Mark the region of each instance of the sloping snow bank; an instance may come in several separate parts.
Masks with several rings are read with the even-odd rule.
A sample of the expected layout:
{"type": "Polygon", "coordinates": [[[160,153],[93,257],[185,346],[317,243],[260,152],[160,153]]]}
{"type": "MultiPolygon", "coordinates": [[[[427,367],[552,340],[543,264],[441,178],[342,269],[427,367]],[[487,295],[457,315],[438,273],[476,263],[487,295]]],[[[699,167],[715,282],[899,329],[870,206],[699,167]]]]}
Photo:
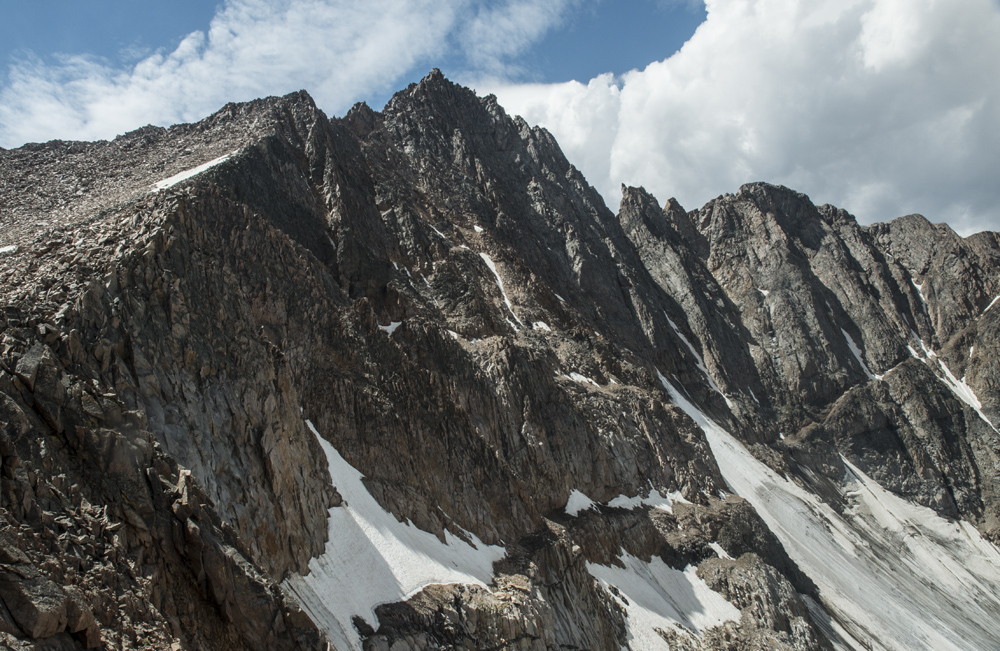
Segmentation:
{"type": "Polygon", "coordinates": [[[795,483],[782,478],[752,456],[743,445],[704,414],[665,380],[661,381],[674,402],[704,430],[725,480],[738,495],[750,501],[799,567],[817,584],[822,604],[854,639],[844,640],[856,649],[909,651],[979,650],[997,648],[1000,640],[1000,553],[970,525],[945,520],[929,509],[912,504],[889,493],[851,464],[842,489],[852,507],[842,516],[795,483]]]}
{"type": "Polygon", "coordinates": [[[234,156],[236,152],[232,152],[196,167],[179,173],[173,176],[154,184],[154,190],[159,191],[170,188],[211,168],[225,161],[234,156]]]}
{"type": "Polygon", "coordinates": [[[624,568],[587,563],[588,571],[607,589],[613,586],[619,592],[610,591],[627,613],[628,646],[633,651],[670,651],[670,645],[656,632],[657,628],[664,630],[679,629],[698,633],[727,621],[740,621],[740,611],[719,594],[711,589],[697,576],[694,568],[690,566],[683,572],[673,569],[655,556],[649,564],[625,552],[621,558],[624,568]]]}
{"type": "Polygon", "coordinates": [[[861,367],[866,376],[871,380],[881,380],[883,376],[873,374],[863,359],[861,351],[851,336],[843,329],[840,329],[845,339],[852,354],[861,367]]]}
{"type": "Polygon", "coordinates": [[[344,499],[343,505],[329,509],[328,538],[324,554],[309,561],[309,575],[291,575],[282,584],[283,589],[294,595],[314,623],[325,632],[338,650],[361,649],[361,639],[352,623],[352,616],[359,616],[377,628],[377,621],[374,612],[376,606],[405,599],[429,585],[457,583],[485,586],[492,580],[492,565],[506,554],[502,547],[485,545],[470,533],[474,546],[446,532],[447,545],[432,534],[400,522],[390,513],[382,508],[362,483],[362,474],[345,461],[335,448],[320,436],[311,422],[306,421],[326,454],[333,483],[344,499]]]}
{"type": "MultiPolygon", "coordinates": [[[[513,310],[512,304],[507,294],[502,280],[499,274],[495,263],[489,255],[485,253],[480,253],[481,257],[494,276],[497,285],[501,292],[504,302],[511,314],[517,322],[523,328],[525,325],[513,310]]],[[[517,328],[511,324],[516,332],[517,328]]]]}

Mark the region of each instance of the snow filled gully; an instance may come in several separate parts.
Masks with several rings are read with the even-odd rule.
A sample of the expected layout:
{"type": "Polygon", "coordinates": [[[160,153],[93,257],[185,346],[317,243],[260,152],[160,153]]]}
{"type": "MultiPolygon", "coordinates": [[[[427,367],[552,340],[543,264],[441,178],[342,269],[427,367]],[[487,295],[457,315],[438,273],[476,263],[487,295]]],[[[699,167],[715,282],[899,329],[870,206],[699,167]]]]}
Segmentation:
{"type": "Polygon", "coordinates": [[[780,476],[754,458],[742,444],[710,419],[661,376],[661,382],[675,403],[703,429],[727,483],[734,492],[751,502],[800,569],[816,583],[821,603],[834,619],[831,627],[841,632],[838,648],[876,650],[959,650],[978,651],[1000,648],[1000,552],[967,523],[945,520],[929,509],[911,503],[888,492],[847,461],[842,491],[850,506],[842,515],[795,483],[780,476]]]}
{"type": "Polygon", "coordinates": [[[399,521],[381,507],[362,482],[363,475],[344,460],[337,450],[320,435],[311,422],[305,421],[325,451],[332,480],[344,500],[342,506],[329,508],[328,539],[324,554],[309,561],[309,572],[306,576],[290,575],[281,586],[295,596],[312,621],[327,634],[336,650],[362,649],[361,638],[352,623],[353,616],[360,616],[376,629],[378,624],[374,609],[379,605],[402,601],[430,585],[457,583],[485,586],[492,581],[492,565],[506,554],[502,547],[486,545],[469,533],[473,546],[445,531],[446,545],[434,535],[399,521]]]}

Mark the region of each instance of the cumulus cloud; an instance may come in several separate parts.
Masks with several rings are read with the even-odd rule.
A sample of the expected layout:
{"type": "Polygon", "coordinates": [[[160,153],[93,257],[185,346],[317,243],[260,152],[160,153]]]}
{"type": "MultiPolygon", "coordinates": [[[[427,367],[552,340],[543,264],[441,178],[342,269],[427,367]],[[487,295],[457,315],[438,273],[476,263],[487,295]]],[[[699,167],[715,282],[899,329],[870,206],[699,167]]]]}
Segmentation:
{"type": "Polygon", "coordinates": [[[606,74],[589,82],[527,87],[507,84],[482,84],[509,110],[550,129],[573,160],[614,207],[620,197],[620,182],[644,186],[662,199],[674,196],[691,209],[746,182],[760,180],[784,184],[852,211],[865,223],[919,211],[934,221],[948,221],[962,234],[984,229],[1000,230],[1000,183],[996,182],[1000,151],[1000,3],[987,0],[707,0],[708,18],[681,50],[669,58],[615,79],[606,74]]]}
{"type": "MultiPolygon", "coordinates": [[[[443,60],[458,61],[458,77],[485,92],[495,92],[508,110],[549,128],[575,163],[615,207],[622,183],[645,186],[663,200],[674,195],[690,209],[747,181],[764,180],[784,184],[852,211],[865,223],[919,211],[935,221],[948,221],[960,232],[1000,228],[1000,74],[1000,4],[995,0],[707,0],[707,19],[677,54],[616,78],[606,73],[587,82],[543,85],[510,83],[521,71],[511,63],[574,12],[600,0],[280,0],[226,0],[206,31],[191,34],[172,51],[159,51],[125,67],[88,57],[64,57],[52,65],[33,58],[12,65],[0,93],[0,145],[10,147],[37,140],[107,138],[148,123],[164,125],[200,119],[225,103],[307,88],[327,112],[340,114],[356,101],[393,90],[410,72],[443,60]]],[[[671,5],[699,0],[658,0],[671,5]]],[[[607,48],[621,35],[609,35],[607,48]]]]}
{"type": "Polygon", "coordinates": [[[0,145],[11,147],[27,142],[57,138],[86,139],[107,138],[148,123],[165,125],[199,119],[230,101],[239,101],[306,88],[326,111],[339,115],[357,100],[391,90],[407,72],[449,54],[468,62],[470,68],[495,76],[503,74],[504,59],[531,45],[559,21],[576,0],[509,0],[486,3],[482,0],[293,0],[227,0],[206,30],[189,34],[174,51],[154,53],[126,69],[84,56],[65,56],[52,66],[34,58],[11,65],[6,86],[0,89],[0,145]]]}
{"type": "Polygon", "coordinates": [[[524,51],[551,29],[561,24],[568,10],[581,4],[580,0],[551,0],[545,3],[534,0],[510,0],[501,6],[481,5],[461,36],[461,42],[470,62],[477,73],[506,79],[520,71],[511,69],[508,60],[524,51]]]}
{"type": "Polygon", "coordinates": [[[597,76],[586,85],[576,81],[557,84],[507,84],[485,83],[487,89],[498,94],[498,99],[508,112],[524,116],[530,123],[545,126],[554,134],[567,157],[607,199],[617,193],[617,185],[612,182],[611,153],[616,141],[621,103],[620,93],[611,73],[597,76]]]}

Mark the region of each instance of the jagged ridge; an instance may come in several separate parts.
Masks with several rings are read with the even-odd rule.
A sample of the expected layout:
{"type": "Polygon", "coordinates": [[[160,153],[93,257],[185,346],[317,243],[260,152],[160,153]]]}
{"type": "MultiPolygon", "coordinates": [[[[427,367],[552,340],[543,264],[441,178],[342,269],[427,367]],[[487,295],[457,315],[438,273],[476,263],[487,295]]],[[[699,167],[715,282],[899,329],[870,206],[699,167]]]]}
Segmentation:
{"type": "MultiPolygon", "coordinates": [[[[861,227],[849,215],[782,188],[755,183],[689,214],[671,200],[664,210],[642,189],[627,189],[617,218],[562,155],[551,136],[434,73],[396,95],[380,114],[360,104],[341,120],[326,118],[304,93],[227,107],[200,124],[138,131],[106,144],[53,143],[0,153],[12,251],[0,259],[7,312],[0,388],[7,397],[7,456],[41,470],[4,479],[5,518],[46,538],[58,516],[98,503],[121,528],[114,554],[147,557],[117,589],[150,601],[110,611],[94,581],[110,565],[84,562],[71,571],[83,601],[107,643],[138,646],[138,633],[191,648],[272,648],[279,643],[318,645],[319,633],[273,585],[323,550],[326,508],[340,504],[305,418],[360,472],[380,505],[429,532],[472,533],[507,550],[490,589],[428,588],[404,605],[379,608],[377,621],[342,623],[377,649],[402,639],[419,647],[470,644],[478,648],[619,648],[630,640],[629,605],[595,581],[586,563],[608,565],[625,553],[647,562],[658,557],[680,570],[692,563],[743,610],[744,617],[694,637],[680,630],[664,635],[709,648],[767,642],[773,648],[822,648],[836,632],[816,625],[795,591],[822,598],[745,501],[715,497],[725,485],[700,428],[668,399],[658,376],[684,391],[768,464],[843,507],[841,454],[884,485],[951,517],[960,515],[996,532],[995,453],[995,311],[985,310],[996,287],[997,236],[962,239],[910,217],[885,226],[861,227]],[[78,458],[114,465],[102,452],[119,437],[146,451],[127,466],[168,463],[168,470],[135,478],[138,494],[197,482],[204,491],[197,514],[153,498],[142,508],[72,464],[78,458]],[[671,509],[600,507],[573,518],[562,512],[573,490],[605,504],[620,495],[647,496],[651,487],[690,500],[671,509]],[[943,367],[918,347],[920,339],[983,400],[982,418],[942,383],[943,367]],[[148,194],[153,183],[227,153],[233,157],[163,193],[148,194]],[[205,550],[220,549],[246,571],[205,572],[205,550]],[[70,173],[118,186],[115,195],[79,194],[70,173]],[[186,604],[211,603],[215,616],[178,618],[178,581],[186,604]],[[258,607],[235,603],[244,581],[257,586],[258,607]],[[60,224],[36,235],[26,227],[42,213],[60,224]],[[765,588],[765,611],[735,595],[765,588]],[[450,619],[454,607],[481,613],[476,620],[450,619]],[[61,499],[65,480],[80,486],[79,497],[61,499]],[[89,160],[90,170],[68,164],[67,153],[89,160]],[[517,604],[518,616],[501,616],[503,603],[517,604]],[[942,242],[926,252],[923,248],[930,232],[942,242]],[[718,559],[713,542],[739,561],[718,559]],[[921,295],[915,279],[934,289],[921,295]]],[[[75,632],[56,607],[55,624],[39,632],[14,613],[4,631],[20,638],[75,632]]],[[[35,551],[22,565],[40,566],[53,548],[21,542],[35,551]]],[[[67,560],[45,575],[64,584],[67,560]]]]}

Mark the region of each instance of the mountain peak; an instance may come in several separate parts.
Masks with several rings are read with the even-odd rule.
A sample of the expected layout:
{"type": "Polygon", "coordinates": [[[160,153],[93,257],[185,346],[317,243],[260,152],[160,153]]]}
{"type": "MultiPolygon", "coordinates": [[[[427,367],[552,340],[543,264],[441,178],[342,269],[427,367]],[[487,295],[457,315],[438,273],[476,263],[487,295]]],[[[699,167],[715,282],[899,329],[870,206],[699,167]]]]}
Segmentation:
{"type": "Polygon", "coordinates": [[[1000,542],[1000,471],[996,470],[1000,239],[984,236],[962,239],[915,216],[864,230],[848,214],[781,186],[754,182],[689,213],[673,198],[662,204],[645,188],[624,186],[617,218],[565,157],[549,132],[507,115],[492,96],[480,98],[435,70],[393,97],[381,114],[360,102],[341,119],[328,119],[305,92],[227,105],[198,124],[142,128],[111,142],[38,145],[0,152],[0,614],[0,647],[258,649],[514,648],[619,650],[772,648],[807,651],[837,648],[940,649],[956,639],[986,649],[1000,639],[1000,567],[984,535],[1000,542]]]}
{"type": "Polygon", "coordinates": [[[434,68],[423,78],[422,82],[428,82],[426,83],[448,81],[442,71],[438,68],[434,68]]]}

